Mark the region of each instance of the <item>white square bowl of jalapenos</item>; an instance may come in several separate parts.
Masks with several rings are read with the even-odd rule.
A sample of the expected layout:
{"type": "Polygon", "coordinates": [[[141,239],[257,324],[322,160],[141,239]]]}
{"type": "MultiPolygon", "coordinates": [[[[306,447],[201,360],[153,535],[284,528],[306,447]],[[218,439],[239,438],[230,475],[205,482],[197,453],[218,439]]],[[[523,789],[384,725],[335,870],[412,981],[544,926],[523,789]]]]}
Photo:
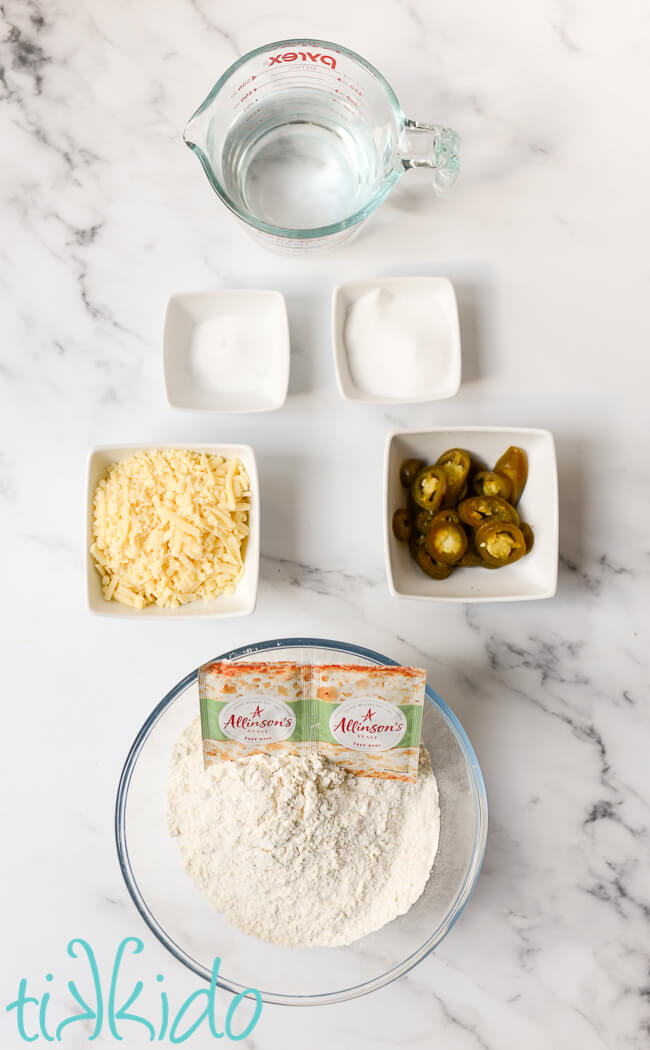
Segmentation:
{"type": "Polygon", "coordinates": [[[453,427],[422,430],[395,430],[388,435],[385,456],[385,558],[389,592],[396,597],[423,600],[471,602],[531,600],[553,597],[557,589],[559,525],[557,468],[554,438],[549,431],[535,428],[453,427]]]}

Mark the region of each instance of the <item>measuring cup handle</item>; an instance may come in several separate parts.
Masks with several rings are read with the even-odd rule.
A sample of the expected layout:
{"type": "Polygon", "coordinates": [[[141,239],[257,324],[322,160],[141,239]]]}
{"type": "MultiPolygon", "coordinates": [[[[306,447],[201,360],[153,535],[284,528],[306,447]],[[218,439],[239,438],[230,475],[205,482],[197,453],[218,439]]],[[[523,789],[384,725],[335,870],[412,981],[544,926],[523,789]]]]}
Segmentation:
{"type": "Polygon", "coordinates": [[[433,188],[438,196],[446,196],[453,188],[460,172],[459,153],[460,137],[455,131],[438,125],[406,120],[399,142],[399,155],[404,168],[426,167],[434,169],[433,188]]]}

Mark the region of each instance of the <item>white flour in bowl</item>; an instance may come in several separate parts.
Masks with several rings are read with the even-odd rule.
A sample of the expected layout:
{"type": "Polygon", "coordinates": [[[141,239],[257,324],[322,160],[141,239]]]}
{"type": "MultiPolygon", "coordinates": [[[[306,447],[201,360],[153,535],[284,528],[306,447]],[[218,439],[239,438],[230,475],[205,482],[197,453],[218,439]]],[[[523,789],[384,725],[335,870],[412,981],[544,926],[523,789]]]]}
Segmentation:
{"type": "Polygon", "coordinates": [[[417,783],[356,776],[316,753],[305,757],[261,755],[213,764],[204,770],[200,724],[198,717],[181,736],[172,755],[168,787],[168,821],[171,835],[176,837],[187,873],[212,904],[234,926],[265,941],[291,947],[344,945],[372,932],[408,910],[424,890],[437,851],[440,821],[437,785],[425,747],[420,749],[417,783]]]}

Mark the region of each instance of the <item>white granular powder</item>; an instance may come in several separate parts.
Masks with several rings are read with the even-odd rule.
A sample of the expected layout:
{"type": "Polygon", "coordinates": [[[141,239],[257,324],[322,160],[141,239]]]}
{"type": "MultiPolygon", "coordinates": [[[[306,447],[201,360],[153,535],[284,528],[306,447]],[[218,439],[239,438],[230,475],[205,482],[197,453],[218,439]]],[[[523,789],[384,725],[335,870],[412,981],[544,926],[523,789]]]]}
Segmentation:
{"type": "Polygon", "coordinates": [[[168,821],[171,835],[176,837],[187,873],[212,904],[234,926],[265,941],[289,947],[345,945],[377,929],[408,910],[424,891],[437,850],[440,824],[437,786],[427,750],[421,746],[417,783],[355,776],[316,753],[301,757],[261,755],[203,766],[200,725],[198,717],[184,732],[173,751],[168,786],[168,821]]]}
{"type": "Polygon", "coordinates": [[[453,360],[450,338],[450,322],[447,303],[416,286],[402,287],[397,292],[381,287],[362,295],[350,305],[345,321],[344,338],[352,380],[360,390],[373,396],[393,400],[426,399],[449,383],[453,360]]]}

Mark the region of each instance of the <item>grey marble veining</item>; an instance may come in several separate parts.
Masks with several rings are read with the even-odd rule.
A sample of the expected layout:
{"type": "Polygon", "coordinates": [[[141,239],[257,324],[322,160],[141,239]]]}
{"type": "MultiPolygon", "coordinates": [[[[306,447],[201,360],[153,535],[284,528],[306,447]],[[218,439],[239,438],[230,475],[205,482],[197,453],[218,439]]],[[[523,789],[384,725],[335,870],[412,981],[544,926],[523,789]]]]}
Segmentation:
{"type": "MultiPolygon", "coordinates": [[[[618,7],[541,0],[526,5],[381,1],[376,13],[335,0],[325,6],[288,0],[280,8],[174,0],[161,5],[7,1],[1,7],[0,326],[0,522],[8,554],[2,571],[3,615],[5,840],[14,845],[6,861],[2,985],[7,1003],[19,976],[59,971],[69,937],[87,936],[107,960],[121,936],[144,934],[148,964],[180,998],[194,983],[144,931],[127,897],[115,859],[111,825],[117,777],[133,736],[156,701],[193,666],[231,647],[286,633],[348,639],[422,665],[470,734],[486,777],[491,824],[484,870],[466,912],[437,952],[401,981],[367,999],[305,1012],[268,1007],[248,1046],[512,1050],[635,1050],[648,1044],[650,981],[648,614],[650,478],[648,471],[650,148],[645,130],[650,33],[647,5],[635,0],[618,7]],[[220,206],[181,137],[182,125],[226,66],[252,46],[305,32],[354,47],[384,71],[410,117],[446,123],[463,133],[463,175],[450,201],[434,201],[426,174],[406,175],[363,232],[341,254],[297,261],[265,254],[220,206]],[[84,456],[91,443],[245,439],[258,452],[263,504],[262,571],[258,609],[251,618],[222,623],[128,625],[89,618],[83,607],[84,456]],[[556,435],[560,475],[561,549],[559,595],[548,602],[451,608],[390,600],[383,570],[381,481],[385,433],[393,427],[476,423],[546,426],[556,435]],[[464,355],[463,387],[457,398],[430,406],[363,408],[337,399],[329,339],[329,304],[332,285],[348,278],[411,273],[446,274],[458,287],[464,355]],[[283,412],[256,417],[197,417],[166,408],[159,353],[164,305],[170,292],[229,285],[280,288],[288,298],[292,343],[291,393],[283,412]]],[[[8,1026],[1,1045],[21,1046],[8,1026]]]]}

